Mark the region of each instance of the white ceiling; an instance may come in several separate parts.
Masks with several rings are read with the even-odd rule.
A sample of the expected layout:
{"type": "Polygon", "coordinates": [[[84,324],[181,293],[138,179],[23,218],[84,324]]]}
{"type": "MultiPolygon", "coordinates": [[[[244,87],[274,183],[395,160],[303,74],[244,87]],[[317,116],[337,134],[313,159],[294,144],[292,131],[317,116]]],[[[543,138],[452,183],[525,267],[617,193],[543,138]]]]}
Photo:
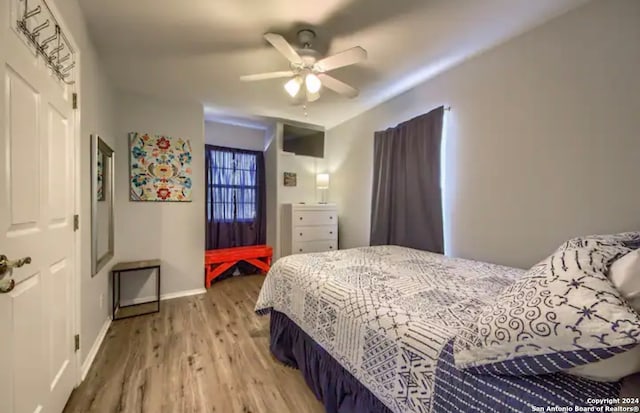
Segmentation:
{"type": "Polygon", "coordinates": [[[504,41],[587,1],[581,0],[268,0],[80,0],[95,43],[111,78],[119,88],[157,97],[198,101],[204,104],[208,117],[264,116],[296,120],[332,127],[404,91],[473,55],[504,41]],[[360,89],[361,95],[352,101],[324,89],[320,100],[309,105],[306,119],[301,107],[291,105],[283,89],[285,78],[245,84],[239,81],[239,75],[288,69],[288,62],[261,38],[264,32],[278,32],[293,42],[300,27],[315,27],[319,38],[315,46],[331,54],[358,45],[367,49],[369,57],[366,62],[331,72],[334,76],[360,89]]]}

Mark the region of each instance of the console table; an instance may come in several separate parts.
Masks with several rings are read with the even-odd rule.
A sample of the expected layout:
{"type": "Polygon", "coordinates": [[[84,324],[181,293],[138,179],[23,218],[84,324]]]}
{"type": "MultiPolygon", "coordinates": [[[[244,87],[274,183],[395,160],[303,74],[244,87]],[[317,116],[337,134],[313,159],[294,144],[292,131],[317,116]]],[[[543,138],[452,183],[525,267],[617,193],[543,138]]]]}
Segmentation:
{"type": "Polygon", "coordinates": [[[161,260],[157,259],[148,260],[127,262],[122,262],[115,265],[111,270],[112,276],[112,320],[118,320],[146,314],[156,313],[160,311],[160,296],[161,274],[161,260]],[[121,303],[121,274],[127,272],[143,270],[153,270],[157,270],[156,281],[156,300],[122,306],[121,303]],[[149,309],[142,312],[138,312],[121,316],[118,315],[120,309],[142,306],[149,306],[149,309]],[[156,304],[152,306],[149,304],[156,304]]]}

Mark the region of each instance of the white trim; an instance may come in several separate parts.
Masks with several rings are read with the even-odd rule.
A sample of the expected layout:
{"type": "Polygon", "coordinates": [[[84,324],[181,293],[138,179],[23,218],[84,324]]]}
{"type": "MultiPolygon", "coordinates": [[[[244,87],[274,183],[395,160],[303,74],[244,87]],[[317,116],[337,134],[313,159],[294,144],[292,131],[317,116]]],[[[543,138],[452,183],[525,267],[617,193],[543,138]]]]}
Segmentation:
{"type": "MultiPolygon", "coordinates": [[[[172,293],[162,294],[160,297],[161,301],[173,299],[183,297],[197,295],[206,293],[207,291],[204,287],[199,289],[187,290],[172,293]]],[[[146,303],[155,301],[156,297],[154,296],[150,296],[146,297],[139,297],[128,300],[122,300],[120,304],[123,306],[125,306],[146,303]]]]}
{"type": "Polygon", "coordinates": [[[84,361],[81,367],[81,373],[80,382],[84,381],[90,369],[105,338],[110,326],[112,321],[109,316],[105,321],[84,361]]]}

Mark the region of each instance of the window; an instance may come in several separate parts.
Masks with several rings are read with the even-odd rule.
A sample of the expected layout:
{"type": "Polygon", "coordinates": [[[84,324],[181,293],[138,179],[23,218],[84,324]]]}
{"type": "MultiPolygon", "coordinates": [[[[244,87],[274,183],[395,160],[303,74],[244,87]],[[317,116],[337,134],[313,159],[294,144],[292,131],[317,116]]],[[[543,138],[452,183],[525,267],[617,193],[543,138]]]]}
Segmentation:
{"type": "Polygon", "coordinates": [[[210,187],[207,193],[208,210],[208,221],[231,222],[235,221],[244,222],[254,221],[256,217],[257,183],[257,156],[252,153],[246,153],[236,150],[212,149],[211,154],[211,168],[206,172],[210,175],[208,180],[210,187]]]}

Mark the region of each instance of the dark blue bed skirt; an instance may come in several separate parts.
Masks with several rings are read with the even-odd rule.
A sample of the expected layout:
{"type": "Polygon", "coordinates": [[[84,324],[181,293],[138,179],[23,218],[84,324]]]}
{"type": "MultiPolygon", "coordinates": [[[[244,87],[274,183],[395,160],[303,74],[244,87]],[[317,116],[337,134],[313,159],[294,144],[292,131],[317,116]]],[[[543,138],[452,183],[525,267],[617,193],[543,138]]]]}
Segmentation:
{"type": "MultiPolygon", "coordinates": [[[[445,346],[438,361],[437,373],[435,379],[433,399],[433,411],[437,413],[452,412],[484,412],[489,410],[503,412],[524,412],[533,411],[532,406],[590,406],[588,399],[609,399],[619,397],[620,383],[601,383],[562,374],[526,376],[475,375],[455,368],[452,339],[445,346]]],[[[325,407],[327,413],[393,413],[389,409],[306,333],[284,314],[271,310],[270,348],[275,357],[286,365],[301,370],[307,384],[325,407]]],[[[423,409],[407,409],[414,411],[427,411],[430,407],[422,405],[423,409]]],[[[260,312],[265,314],[268,310],[260,312]]]]}
{"type": "Polygon", "coordinates": [[[302,373],[307,384],[317,397],[324,405],[327,413],[393,413],[382,403],[376,397],[298,326],[284,314],[272,310],[270,326],[271,351],[276,358],[287,366],[299,369],[302,373]]]}

